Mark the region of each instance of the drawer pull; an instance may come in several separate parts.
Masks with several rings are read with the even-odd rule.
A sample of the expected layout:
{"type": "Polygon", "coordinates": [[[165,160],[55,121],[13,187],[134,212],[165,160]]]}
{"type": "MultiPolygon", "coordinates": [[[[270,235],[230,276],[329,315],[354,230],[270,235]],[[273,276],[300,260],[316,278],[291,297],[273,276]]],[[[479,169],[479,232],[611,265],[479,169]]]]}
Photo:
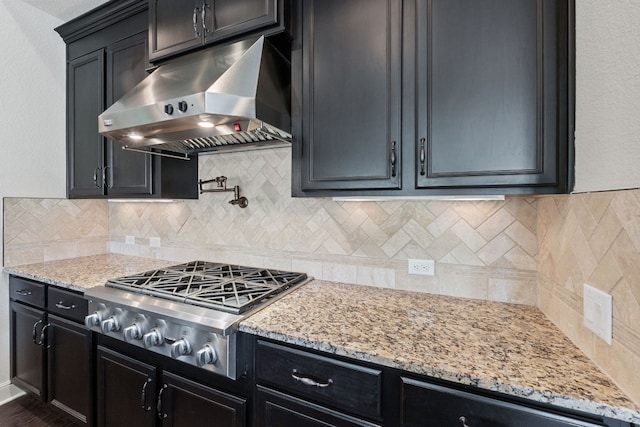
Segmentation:
{"type": "Polygon", "coordinates": [[[24,289],[26,290],[16,290],[15,293],[22,296],[28,296],[32,295],[32,291],[30,290],[24,289]]]}
{"type": "Polygon", "coordinates": [[[329,387],[333,382],[331,378],[326,381],[322,382],[311,377],[303,376],[298,373],[295,368],[292,372],[292,378],[297,381],[299,381],[306,385],[311,386],[322,388],[329,387]]]}
{"type": "Polygon", "coordinates": [[[56,302],[55,306],[60,309],[65,310],[70,310],[75,309],[76,306],[73,304],[69,305],[65,305],[63,301],[61,301],[57,303],[56,302]]]}
{"type": "Polygon", "coordinates": [[[462,417],[459,417],[459,421],[463,422],[462,423],[462,427],[469,427],[466,423],[466,418],[464,416],[460,416],[462,417]]]}

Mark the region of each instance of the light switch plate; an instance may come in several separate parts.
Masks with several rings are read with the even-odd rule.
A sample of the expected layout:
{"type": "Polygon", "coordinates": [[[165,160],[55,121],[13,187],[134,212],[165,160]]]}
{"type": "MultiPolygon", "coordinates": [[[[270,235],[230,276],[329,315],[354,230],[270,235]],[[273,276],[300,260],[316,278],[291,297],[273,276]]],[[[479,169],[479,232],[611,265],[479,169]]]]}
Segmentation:
{"type": "Polygon", "coordinates": [[[611,346],[612,340],[612,296],[585,283],[583,287],[583,311],[584,325],[611,346]]]}

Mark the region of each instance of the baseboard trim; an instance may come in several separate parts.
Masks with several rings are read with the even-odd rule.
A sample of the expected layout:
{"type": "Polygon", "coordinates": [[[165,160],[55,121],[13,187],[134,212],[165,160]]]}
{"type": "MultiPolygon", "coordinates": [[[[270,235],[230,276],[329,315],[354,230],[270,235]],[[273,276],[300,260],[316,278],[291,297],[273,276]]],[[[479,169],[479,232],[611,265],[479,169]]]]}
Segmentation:
{"type": "Polygon", "coordinates": [[[26,394],[24,391],[9,382],[4,383],[0,384],[0,406],[11,401],[26,394]]]}

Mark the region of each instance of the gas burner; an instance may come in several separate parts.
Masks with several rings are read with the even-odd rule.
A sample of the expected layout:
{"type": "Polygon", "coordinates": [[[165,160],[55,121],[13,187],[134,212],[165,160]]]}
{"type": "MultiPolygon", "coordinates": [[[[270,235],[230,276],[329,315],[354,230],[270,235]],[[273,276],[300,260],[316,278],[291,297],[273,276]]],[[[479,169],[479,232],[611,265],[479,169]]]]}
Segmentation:
{"type": "Polygon", "coordinates": [[[134,275],[108,280],[104,286],[181,302],[201,307],[216,309],[236,314],[241,314],[296,284],[307,280],[307,274],[201,261],[190,262],[134,275]]]}

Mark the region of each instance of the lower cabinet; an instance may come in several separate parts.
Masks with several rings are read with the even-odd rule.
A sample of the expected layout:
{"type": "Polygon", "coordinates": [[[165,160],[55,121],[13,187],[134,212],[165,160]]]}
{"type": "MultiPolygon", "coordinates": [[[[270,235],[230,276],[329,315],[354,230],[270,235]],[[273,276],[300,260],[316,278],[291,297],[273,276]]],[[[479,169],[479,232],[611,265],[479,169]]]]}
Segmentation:
{"type": "Polygon", "coordinates": [[[118,427],[129,425],[137,427],[154,426],[180,426],[189,427],[208,426],[241,427],[246,425],[246,400],[197,383],[154,366],[121,354],[102,346],[97,346],[97,373],[96,377],[97,399],[97,426],[118,427]]]}
{"type": "Polygon", "coordinates": [[[46,388],[44,371],[46,354],[43,347],[39,341],[39,332],[44,324],[46,316],[43,310],[13,301],[10,304],[11,334],[11,380],[17,386],[44,401],[46,397],[46,388]]]}
{"type": "Polygon", "coordinates": [[[376,426],[376,425],[304,400],[273,390],[259,386],[257,388],[257,411],[256,418],[258,426],[270,427],[283,426],[309,427],[332,426],[342,427],[361,426],[376,426]]]}
{"type": "Polygon", "coordinates": [[[88,425],[92,425],[92,334],[80,323],[86,313],[86,302],[82,295],[64,290],[35,281],[10,276],[9,282],[10,286],[11,356],[11,380],[17,386],[68,415],[76,421],[88,425]]]}
{"type": "Polygon", "coordinates": [[[402,377],[402,397],[401,426],[419,426],[432,425],[440,427],[542,427],[587,427],[604,426],[605,424],[571,418],[515,404],[442,386],[402,377]]]}
{"type": "Polygon", "coordinates": [[[382,382],[382,370],[370,368],[259,340],[256,347],[257,412],[256,417],[258,426],[283,426],[287,425],[316,426],[325,425],[348,426],[372,426],[377,424],[362,419],[381,420],[382,382]]]}

